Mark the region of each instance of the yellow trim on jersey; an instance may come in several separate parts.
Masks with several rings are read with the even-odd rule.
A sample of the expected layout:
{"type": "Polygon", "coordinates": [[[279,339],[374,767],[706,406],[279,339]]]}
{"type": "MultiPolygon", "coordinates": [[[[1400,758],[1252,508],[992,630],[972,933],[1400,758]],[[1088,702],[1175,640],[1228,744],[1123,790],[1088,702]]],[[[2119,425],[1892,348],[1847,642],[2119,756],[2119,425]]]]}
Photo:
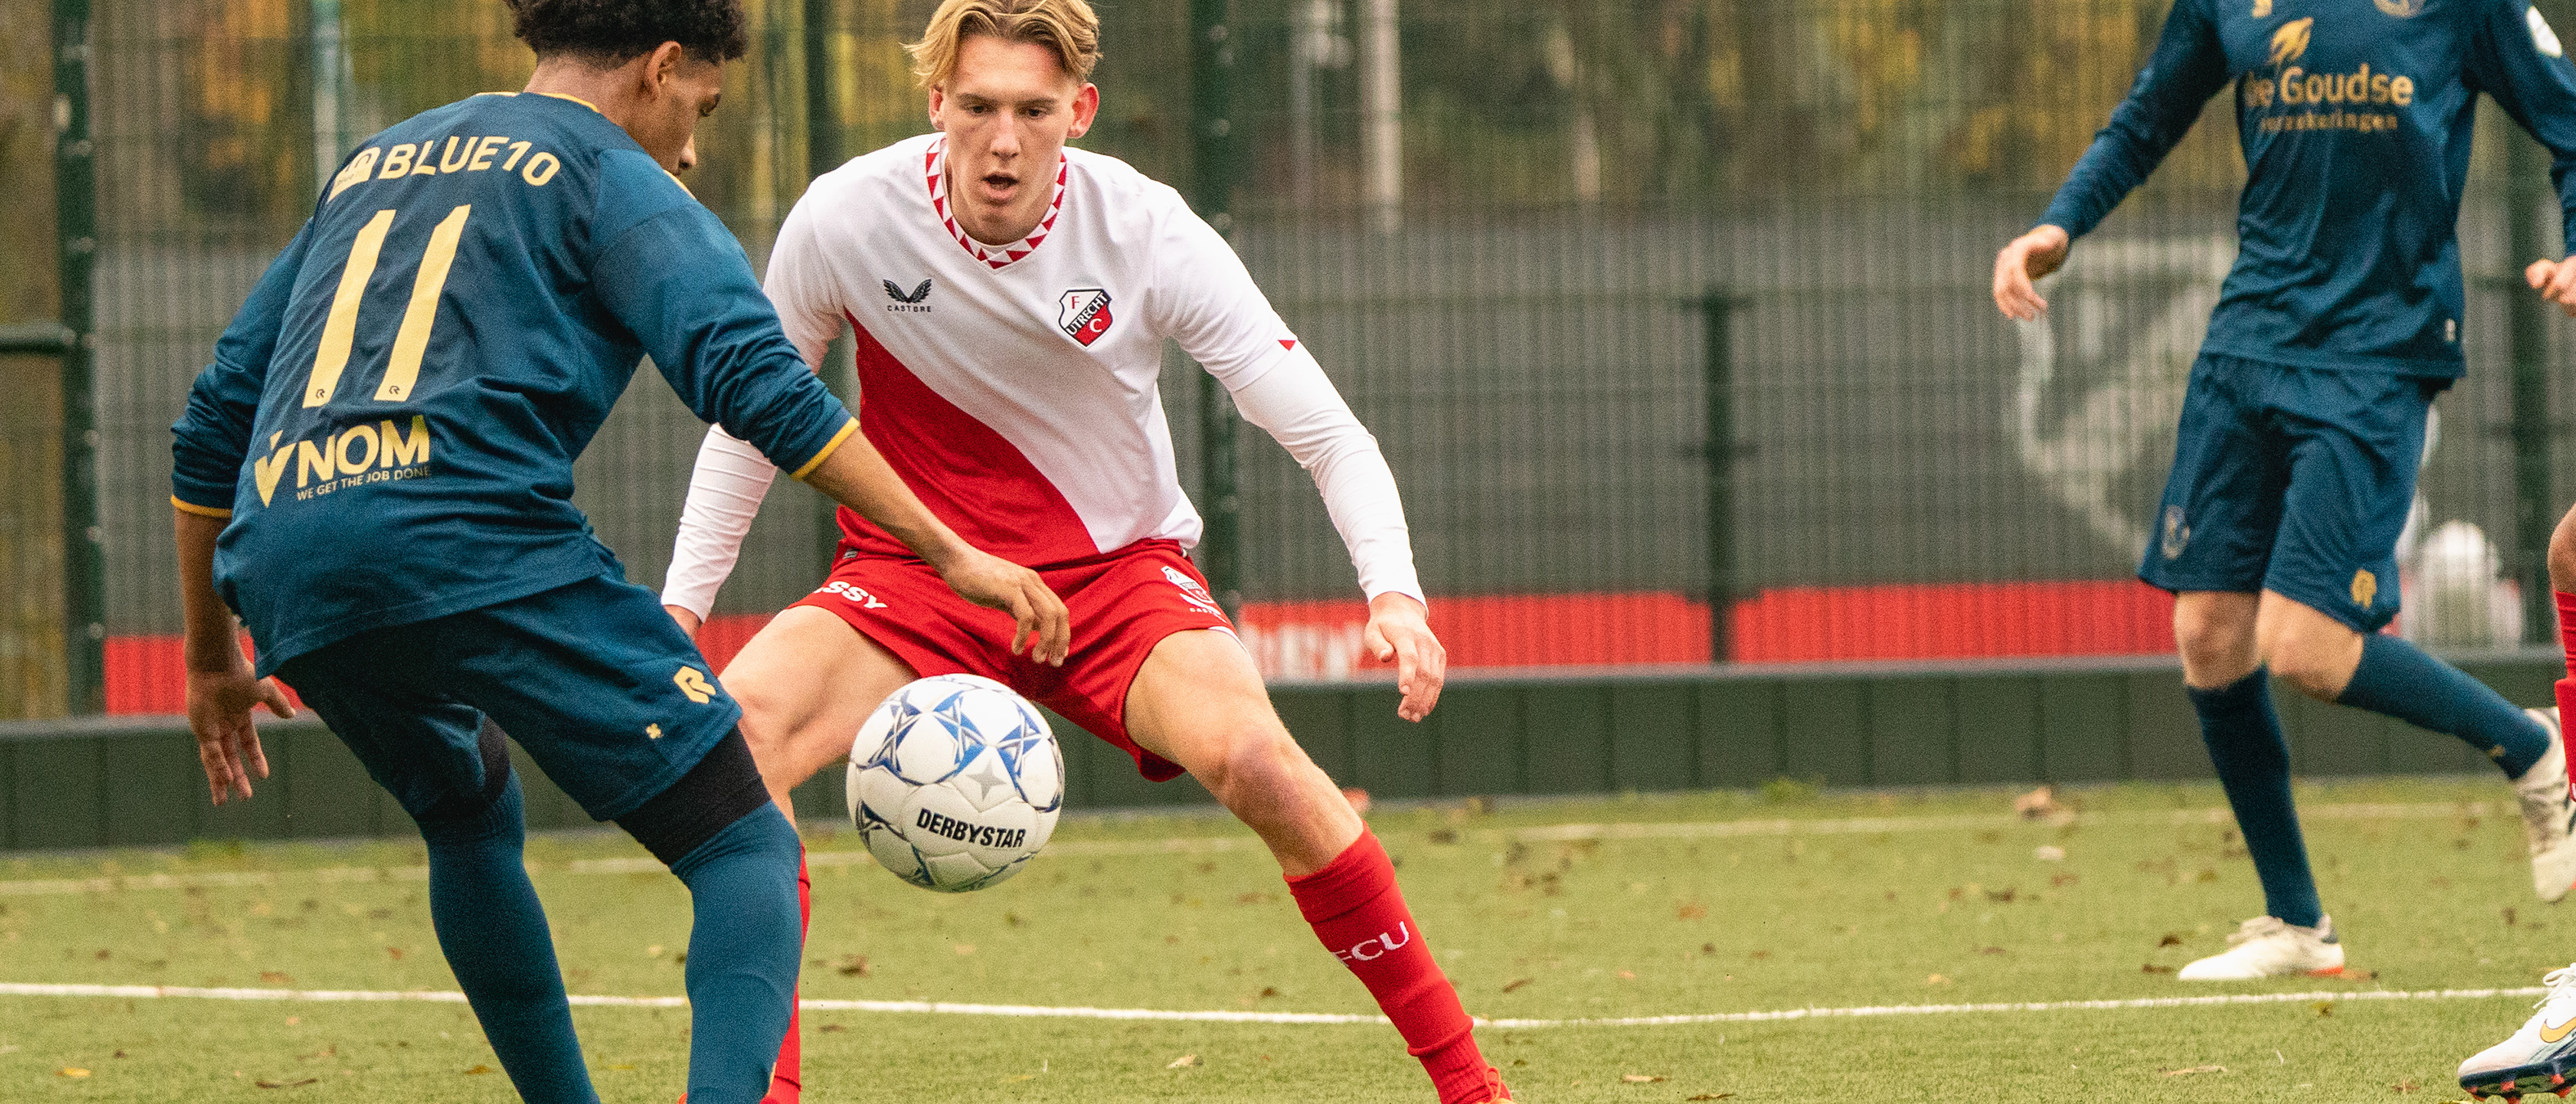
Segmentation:
{"type": "Polygon", "coordinates": [[[844,444],[858,429],[859,422],[854,418],[846,422],[842,429],[809,461],[792,473],[792,477],[801,480],[818,467],[844,444]]]}
{"type": "Polygon", "coordinates": [[[590,109],[604,116],[605,113],[594,104],[584,99],[559,92],[543,92],[537,94],[569,101],[590,109]]]}
{"type": "Polygon", "coordinates": [[[220,519],[229,519],[234,512],[229,509],[221,509],[203,506],[187,502],[173,495],[170,500],[174,507],[184,512],[196,515],[220,519]]]}

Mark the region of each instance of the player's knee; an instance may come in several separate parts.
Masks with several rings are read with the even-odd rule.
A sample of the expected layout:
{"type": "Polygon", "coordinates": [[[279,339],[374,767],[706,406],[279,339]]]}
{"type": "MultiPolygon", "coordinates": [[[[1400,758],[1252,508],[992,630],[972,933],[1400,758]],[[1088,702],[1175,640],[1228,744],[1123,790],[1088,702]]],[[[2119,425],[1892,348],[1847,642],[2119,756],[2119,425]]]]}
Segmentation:
{"type": "Polygon", "coordinates": [[[673,865],[737,821],[772,803],[742,732],[738,728],[716,743],[695,766],[667,788],[628,813],[614,820],[665,865],[673,865]]]}
{"type": "Polygon", "coordinates": [[[2307,636],[2291,636],[2278,641],[2266,658],[2273,676],[2311,697],[2330,702],[2340,696],[2352,673],[2351,663],[2344,662],[2336,641],[2315,639],[2307,636]]]}
{"type": "Polygon", "coordinates": [[[2176,602],[2174,625],[2177,646],[2187,664],[2196,668],[2251,668],[2254,654],[2253,624],[2231,603],[2186,600],[2176,602]]]}
{"type": "Polygon", "coordinates": [[[1307,764],[1302,750],[1278,725],[1245,725],[1227,739],[1223,752],[1192,774],[1223,803],[1231,807],[1258,795],[1279,793],[1288,788],[1298,770],[1307,764]]]}
{"type": "Polygon", "coordinates": [[[2576,510],[2571,510],[2557,525],[2550,539],[2547,556],[2548,568],[2553,589],[2560,592],[2576,592],[2576,510]]]}
{"type": "Polygon", "coordinates": [[[488,716],[482,722],[477,738],[483,784],[479,791],[449,794],[412,816],[425,841],[431,844],[470,843],[524,835],[522,793],[509,760],[507,736],[488,716]]]}

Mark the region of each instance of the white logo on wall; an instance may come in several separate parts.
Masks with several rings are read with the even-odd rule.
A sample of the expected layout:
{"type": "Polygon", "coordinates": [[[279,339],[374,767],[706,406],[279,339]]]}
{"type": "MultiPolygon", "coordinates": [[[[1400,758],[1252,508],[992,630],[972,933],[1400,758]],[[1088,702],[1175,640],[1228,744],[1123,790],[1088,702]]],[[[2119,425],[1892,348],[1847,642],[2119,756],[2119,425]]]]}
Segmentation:
{"type": "MultiPolygon", "coordinates": [[[[2222,236],[2089,242],[2072,252],[2067,269],[2041,282],[2053,310],[2038,322],[2018,324],[2021,355],[2019,386],[2007,427],[2024,468],[2099,539],[2124,556],[2135,556],[2149,541],[2146,512],[2128,496],[2138,479],[2155,479],[2164,472],[2191,368],[2235,252],[2234,242],[2222,236]],[[2143,300],[2148,308],[2125,318],[2120,308],[2143,300]],[[2078,387],[2081,394],[2060,400],[2060,392],[2078,387]],[[2141,293],[2170,289],[2159,301],[2141,293]]],[[[2177,552],[2189,539],[2186,525],[2154,535],[2177,552]]]]}

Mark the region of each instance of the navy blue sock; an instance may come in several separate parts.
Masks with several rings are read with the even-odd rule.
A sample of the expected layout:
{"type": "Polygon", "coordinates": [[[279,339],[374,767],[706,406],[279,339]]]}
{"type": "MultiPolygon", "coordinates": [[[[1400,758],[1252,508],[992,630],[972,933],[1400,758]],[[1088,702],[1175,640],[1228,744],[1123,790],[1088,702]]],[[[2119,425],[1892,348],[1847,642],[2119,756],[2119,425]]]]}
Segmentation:
{"type": "Polygon", "coordinates": [[[430,910],[440,945],[488,1040],[521,1097],[529,1102],[595,1104],[599,1099],[589,1079],[572,1021],[547,921],[524,866],[522,800],[519,782],[512,776],[499,799],[476,816],[420,824],[428,852],[430,910]]]}
{"type": "Polygon", "coordinates": [[[773,1065],[787,1028],[803,948],[797,882],[800,855],[798,837],[774,803],[765,802],[673,863],[672,870],[690,889],[695,914],[685,978],[692,1011],[688,1096],[692,1104],[755,1104],[769,1089],[773,1065]]]}
{"type": "Polygon", "coordinates": [[[2268,673],[2260,668],[2235,684],[2214,690],[2185,687],[2202,726],[2203,737],[2263,886],[2268,914],[2296,926],[2314,927],[2324,915],[2292,801],[2289,750],[2268,687],[2268,673]]]}
{"type": "Polygon", "coordinates": [[[2397,718],[2426,729],[2455,736],[2493,759],[2509,778],[2520,778],[2548,751],[2549,737],[2545,730],[2488,686],[2400,638],[2372,633],[2364,638],[2362,657],[2338,702],[2397,718]]]}

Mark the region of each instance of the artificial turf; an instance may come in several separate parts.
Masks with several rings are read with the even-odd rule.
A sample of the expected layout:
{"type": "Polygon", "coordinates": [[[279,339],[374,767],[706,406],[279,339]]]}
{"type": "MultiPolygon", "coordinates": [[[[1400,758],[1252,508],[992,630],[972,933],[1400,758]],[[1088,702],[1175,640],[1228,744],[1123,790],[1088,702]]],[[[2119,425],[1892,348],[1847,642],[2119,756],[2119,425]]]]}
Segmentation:
{"type": "MultiPolygon", "coordinates": [[[[2260,899],[2213,786],[2121,786],[2062,793],[2072,824],[2015,818],[2009,792],[1717,794],[1381,809],[1370,819],[1398,861],[1412,907],[1472,1012],[1494,1018],[1566,1020],[1851,1006],[2083,1000],[2319,990],[2335,995],[2283,1004],[1842,1018],[1684,1025],[1487,1027],[1484,1046],[1524,1101],[1786,1100],[1843,1091],[1896,1100],[2453,1100],[2452,1067],[2521,1022],[2527,997],[2379,1002],[2359,992],[2525,986],[2576,956],[2576,918],[2531,896],[2519,825],[2500,779],[2343,781],[2301,787],[2311,849],[2357,976],[2186,988],[2169,969],[2218,948],[2260,899]]],[[[1220,816],[1069,817],[1051,849],[1014,882],[962,897],[920,892],[859,861],[851,834],[814,831],[816,903],[805,996],[1128,1008],[1369,1013],[1367,994],[1313,941],[1263,851],[1220,816]]],[[[428,926],[416,846],[197,846],[184,852],[0,858],[0,981],[365,990],[452,989],[428,926]],[[36,880],[99,877],[109,888],[28,893],[36,880]]],[[[1389,1027],[808,1012],[809,1101],[1429,1100],[1428,1086],[1389,1027]]],[[[0,1100],[318,1099],[507,1100],[510,1089],[462,1005],[0,997],[0,1100]]],[[[565,833],[530,846],[574,993],[676,996],[689,909],[668,874],[575,872],[572,863],[642,855],[616,836],[565,833]]],[[[613,1100],[672,1099],[682,1085],[685,1010],[597,1007],[576,1012],[603,1096],[613,1100]]]]}

